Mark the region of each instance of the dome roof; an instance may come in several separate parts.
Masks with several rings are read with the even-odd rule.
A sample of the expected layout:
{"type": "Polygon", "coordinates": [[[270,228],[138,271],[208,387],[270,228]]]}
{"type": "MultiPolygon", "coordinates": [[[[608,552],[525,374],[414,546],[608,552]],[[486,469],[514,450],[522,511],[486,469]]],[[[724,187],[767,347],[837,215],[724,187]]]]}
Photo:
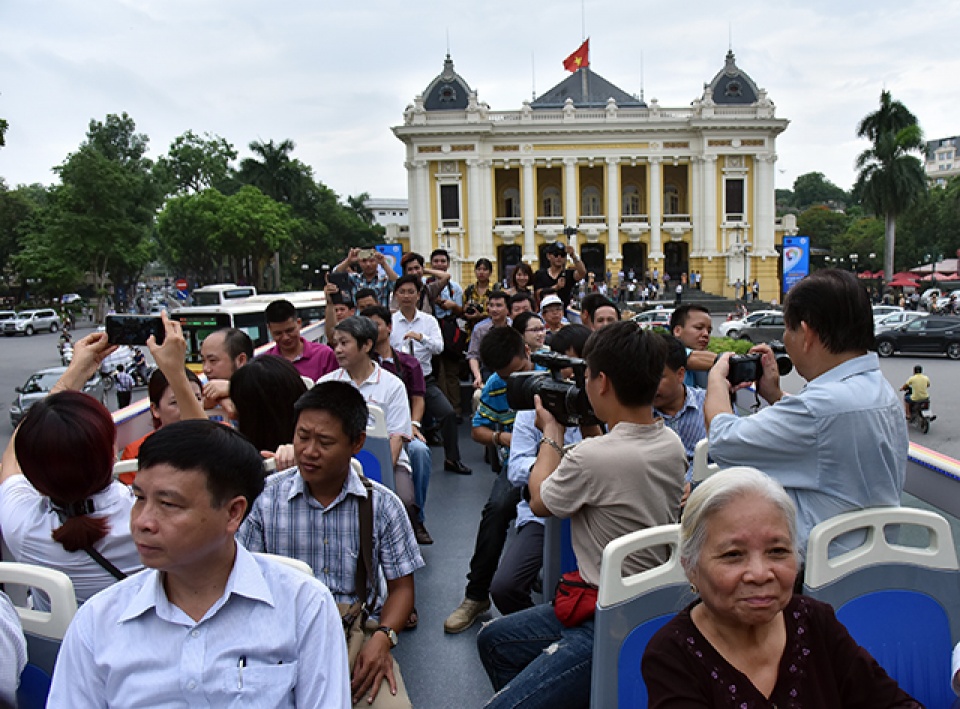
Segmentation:
{"type": "Polygon", "coordinates": [[[644,102],[622,90],[587,67],[582,67],[543,94],[531,103],[532,109],[555,109],[562,108],[569,97],[576,108],[603,108],[612,97],[619,107],[646,107],[644,102]]]}
{"type": "Polygon", "coordinates": [[[724,67],[709,84],[705,85],[704,98],[710,98],[717,105],[744,104],[748,105],[756,103],[760,96],[760,91],[755,83],[747,74],[737,67],[733,53],[730,49],[727,54],[724,67]]]}
{"type": "Polygon", "coordinates": [[[468,100],[471,90],[466,81],[454,71],[453,61],[448,53],[444,62],[443,71],[429,84],[423,94],[423,108],[428,111],[443,110],[465,110],[468,105],[468,100]]]}

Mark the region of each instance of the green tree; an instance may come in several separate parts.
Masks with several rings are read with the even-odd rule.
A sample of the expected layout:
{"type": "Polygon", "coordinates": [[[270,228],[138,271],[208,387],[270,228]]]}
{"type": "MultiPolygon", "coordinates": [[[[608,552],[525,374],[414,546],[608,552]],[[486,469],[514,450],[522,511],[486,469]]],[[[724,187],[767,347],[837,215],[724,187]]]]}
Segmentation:
{"type": "Polygon", "coordinates": [[[825,206],[820,205],[810,207],[799,215],[797,221],[799,233],[810,237],[812,246],[817,248],[833,251],[835,242],[849,228],[850,220],[845,213],[831,209],[825,206]]]}
{"type": "Polygon", "coordinates": [[[8,128],[8,124],[7,120],[0,118],[0,147],[5,146],[5,135],[8,128]]]}
{"type": "Polygon", "coordinates": [[[21,249],[20,243],[24,235],[33,228],[32,222],[47,200],[47,189],[41,185],[22,186],[12,190],[8,189],[4,182],[0,178],[0,278],[7,285],[14,274],[13,258],[21,249]]]}
{"type": "Polygon", "coordinates": [[[237,152],[231,143],[221,137],[207,133],[202,137],[198,136],[192,131],[188,130],[172,142],[167,155],[158,159],[156,168],[157,174],[167,194],[175,194],[198,193],[207,188],[221,186],[228,181],[230,173],[230,163],[237,158],[237,152]]]}
{"type": "Polygon", "coordinates": [[[893,100],[890,93],[885,90],[881,93],[879,109],[863,118],[857,128],[857,136],[866,138],[873,144],[858,156],[856,163],[858,174],[856,190],[862,196],[863,204],[875,214],[883,216],[885,224],[884,269],[886,277],[890,278],[895,271],[896,219],[923,195],[926,189],[926,179],[922,163],[913,153],[924,151],[923,137],[916,118],[901,102],[893,100]]]}
{"type": "Polygon", "coordinates": [[[243,183],[257,187],[261,192],[279,202],[291,205],[297,201],[298,195],[304,185],[304,172],[302,163],[291,158],[291,154],[295,147],[293,140],[286,139],[277,144],[272,140],[265,143],[261,141],[254,141],[249,144],[249,148],[257,157],[245,158],[241,162],[237,177],[243,183]]]}
{"type": "Polygon", "coordinates": [[[849,202],[849,194],[826,178],[822,172],[811,172],[797,177],[793,186],[793,192],[794,204],[798,209],[803,210],[813,205],[830,204],[844,206],[849,202]]]}
{"type": "MultiPolygon", "coordinates": [[[[243,276],[250,282],[264,289],[263,269],[271,255],[290,242],[292,233],[296,226],[290,208],[265,195],[255,187],[248,185],[227,199],[222,215],[221,228],[217,240],[221,251],[245,265],[243,276]]],[[[274,290],[279,289],[279,284],[274,284],[274,290]]]]}
{"type": "Polygon", "coordinates": [[[366,202],[371,198],[368,192],[362,192],[361,194],[347,197],[347,205],[362,222],[369,225],[375,224],[375,217],[373,211],[366,206],[366,202]]]}
{"type": "Polygon", "coordinates": [[[224,255],[221,249],[220,236],[222,229],[223,214],[228,198],[213,187],[197,193],[181,195],[168,200],[157,219],[157,238],[161,260],[177,274],[202,283],[227,281],[224,271],[224,255]]]}

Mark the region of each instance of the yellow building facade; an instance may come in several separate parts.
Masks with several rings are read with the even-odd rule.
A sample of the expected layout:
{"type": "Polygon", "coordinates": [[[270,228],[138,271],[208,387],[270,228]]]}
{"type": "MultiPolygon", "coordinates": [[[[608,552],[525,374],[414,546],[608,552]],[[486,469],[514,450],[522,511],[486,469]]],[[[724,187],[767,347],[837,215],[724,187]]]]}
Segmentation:
{"type": "Polygon", "coordinates": [[[473,281],[472,264],[480,257],[490,258],[500,279],[521,259],[539,269],[545,246],[558,240],[574,244],[588,269],[599,278],[633,271],[637,278],[668,273],[674,283],[698,271],[705,291],[732,296],[735,282],[760,280],[762,299],[778,297],[778,262],[774,186],[777,137],[789,123],[777,117],[774,104],[737,65],[731,51],[723,68],[688,107],[670,108],[627,94],[588,68],[580,69],[534,101],[524,101],[519,111],[495,111],[481,102],[447,57],[442,71],[404,112],[404,122],[392,130],[405,145],[409,206],[409,241],[404,248],[426,254],[436,247],[448,248],[464,283],[473,281]]]}

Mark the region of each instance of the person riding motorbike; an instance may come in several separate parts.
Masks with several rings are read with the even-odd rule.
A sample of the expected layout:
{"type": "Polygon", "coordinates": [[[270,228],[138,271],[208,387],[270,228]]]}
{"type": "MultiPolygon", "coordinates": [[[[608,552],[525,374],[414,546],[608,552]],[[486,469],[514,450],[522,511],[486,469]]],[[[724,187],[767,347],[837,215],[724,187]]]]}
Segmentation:
{"type": "Polygon", "coordinates": [[[911,415],[913,404],[919,405],[929,401],[929,396],[928,389],[931,385],[930,379],[923,373],[922,366],[916,365],[914,368],[914,373],[901,388],[901,391],[905,391],[904,404],[906,418],[908,422],[912,419],[911,415]]]}

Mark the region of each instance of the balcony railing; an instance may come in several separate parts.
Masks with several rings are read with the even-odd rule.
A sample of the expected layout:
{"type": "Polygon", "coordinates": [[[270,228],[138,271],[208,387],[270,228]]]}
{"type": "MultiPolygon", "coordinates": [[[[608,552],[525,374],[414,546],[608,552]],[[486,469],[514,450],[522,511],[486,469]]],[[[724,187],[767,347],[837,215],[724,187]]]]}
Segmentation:
{"type": "Polygon", "coordinates": [[[649,221],[649,216],[646,214],[623,214],[621,217],[621,224],[647,224],[649,221]]]}
{"type": "Polygon", "coordinates": [[[584,225],[591,225],[604,224],[606,223],[606,219],[605,215],[582,215],[580,218],[580,223],[584,225]]]}
{"type": "Polygon", "coordinates": [[[537,226],[562,226],[564,223],[564,216],[537,216],[537,226]]]}
{"type": "Polygon", "coordinates": [[[691,214],[665,214],[663,217],[663,224],[689,224],[691,220],[691,214]]]}
{"type": "Polygon", "coordinates": [[[522,217],[497,217],[494,224],[498,227],[522,226],[522,217]]]}

